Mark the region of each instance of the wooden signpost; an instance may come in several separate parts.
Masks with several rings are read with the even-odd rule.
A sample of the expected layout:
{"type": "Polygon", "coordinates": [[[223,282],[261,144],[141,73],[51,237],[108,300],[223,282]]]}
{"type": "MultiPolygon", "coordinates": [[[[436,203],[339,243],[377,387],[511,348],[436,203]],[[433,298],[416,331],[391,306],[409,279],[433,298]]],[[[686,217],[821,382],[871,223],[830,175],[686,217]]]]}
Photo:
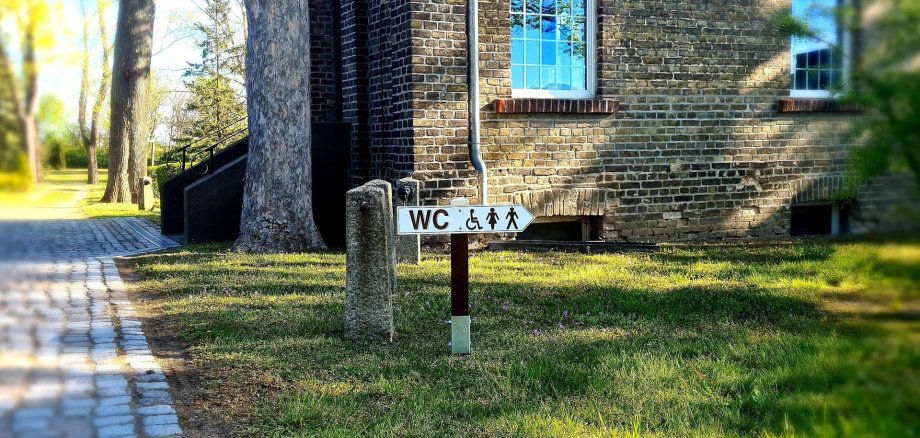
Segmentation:
{"type": "Polygon", "coordinates": [[[470,350],[469,273],[469,259],[468,234],[493,233],[517,233],[523,231],[535,218],[523,205],[472,205],[464,198],[458,198],[451,201],[451,206],[419,207],[397,207],[397,234],[404,235],[422,234],[451,236],[451,332],[451,349],[453,354],[469,354],[470,350]]]}

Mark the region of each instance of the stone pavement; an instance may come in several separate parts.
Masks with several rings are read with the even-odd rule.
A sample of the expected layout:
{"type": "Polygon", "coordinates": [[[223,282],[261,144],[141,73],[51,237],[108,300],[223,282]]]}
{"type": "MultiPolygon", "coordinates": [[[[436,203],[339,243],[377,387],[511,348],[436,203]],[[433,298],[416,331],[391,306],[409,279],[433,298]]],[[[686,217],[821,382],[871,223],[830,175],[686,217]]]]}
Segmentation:
{"type": "Polygon", "coordinates": [[[182,435],[173,407],[168,383],[150,350],[141,326],[124,291],[121,279],[112,258],[175,246],[175,242],[161,236],[151,223],[138,218],[0,221],[0,437],[109,437],[132,436],[162,437],[182,435]]]}

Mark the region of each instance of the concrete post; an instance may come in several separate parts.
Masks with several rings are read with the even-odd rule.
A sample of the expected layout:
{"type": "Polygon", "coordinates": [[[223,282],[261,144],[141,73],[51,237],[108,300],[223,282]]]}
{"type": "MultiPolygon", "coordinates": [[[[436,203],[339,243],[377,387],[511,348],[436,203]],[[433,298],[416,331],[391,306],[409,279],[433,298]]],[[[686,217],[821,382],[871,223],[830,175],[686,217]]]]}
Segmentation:
{"type": "Polygon", "coordinates": [[[346,233],[347,263],[345,317],[345,337],[352,340],[385,339],[392,341],[393,331],[393,315],[392,302],[396,284],[394,232],[393,224],[392,195],[390,184],[379,179],[346,192],[346,233]]]}
{"type": "MultiPolygon", "coordinates": [[[[396,236],[396,241],[397,263],[419,264],[421,260],[420,253],[420,235],[403,235],[401,236],[396,236]]],[[[404,178],[397,181],[396,186],[396,206],[419,206],[419,194],[420,182],[412,178],[404,178]]]]}
{"type": "Polygon", "coordinates": [[[141,194],[139,202],[139,209],[144,211],[148,211],[153,209],[154,205],[154,197],[152,181],[151,177],[144,177],[142,181],[142,185],[141,194]]]}

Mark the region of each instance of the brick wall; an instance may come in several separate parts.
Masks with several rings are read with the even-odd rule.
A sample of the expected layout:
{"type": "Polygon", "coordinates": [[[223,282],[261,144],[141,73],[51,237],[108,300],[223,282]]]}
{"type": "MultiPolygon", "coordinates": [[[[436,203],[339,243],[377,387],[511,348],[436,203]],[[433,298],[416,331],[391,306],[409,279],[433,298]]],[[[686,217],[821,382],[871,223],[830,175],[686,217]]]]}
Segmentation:
{"type": "Polygon", "coordinates": [[[365,0],[343,0],[340,18],[342,28],[343,120],[352,123],[352,183],[358,185],[375,178],[395,180],[411,174],[413,169],[413,112],[411,54],[410,3],[406,0],[388,0],[369,2],[365,0]]]}
{"type": "Polygon", "coordinates": [[[310,0],[309,5],[311,41],[311,115],[313,120],[319,122],[337,122],[338,76],[336,45],[336,11],[333,2],[318,0],[310,0]]]}
{"type": "MultiPolygon", "coordinates": [[[[854,116],[846,113],[778,113],[778,102],[789,95],[790,41],[774,33],[769,21],[774,12],[789,5],[789,0],[718,2],[642,0],[597,0],[597,98],[618,100],[621,106],[616,114],[497,113],[491,101],[511,98],[509,0],[492,0],[480,2],[482,148],[490,170],[492,202],[523,202],[541,216],[604,215],[604,239],[615,241],[662,241],[781,236],[788,234],[790,205],[803,181],[843,174],[850,142],[846,134],[854,116]]],[[[453,196],[477,197],[476,172],[469,166],[467,145],[465,0],[411,0],[411,29],[414,177],[422,181],[421,197],[427,204],[444,203],[453,196]]]]}

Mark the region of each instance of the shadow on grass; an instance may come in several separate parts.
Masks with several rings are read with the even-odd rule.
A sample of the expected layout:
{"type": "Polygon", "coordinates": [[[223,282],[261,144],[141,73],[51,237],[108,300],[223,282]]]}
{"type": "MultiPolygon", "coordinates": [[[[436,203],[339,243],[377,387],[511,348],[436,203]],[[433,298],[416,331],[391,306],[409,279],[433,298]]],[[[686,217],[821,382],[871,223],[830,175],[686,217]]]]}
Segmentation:
{"type": "MultiPolygon", "coordinates": [[[[157,317],[175,323],[188,351],[207,367],[206,397],[224,401],[242,397],[236,411],[248,414],[248,433],[281,436],[327,434],[468,435],[475,436],[612,434],[633,431],[666,435],[741,435],[868,431],[880,423],[891,433],[911,431],[915,402],[904,404],[861,389],[868,384],[852,377],[874,373],[860,361],[887,332],[866,330],[839,331],[839,325],[820,309],[818,298],[785,294],[754,284],[723,280],[721,274],[691,285],[644,284],[639,280],[569,284],[532,281],[525,276],[473,279],[474,354],[468,357],[449,357],[445,343],[449,337],[446,260],[400,271],[400,293],[395,300],[397,336],[394,344],[350,343],[341,338],[344,290],[344,256],[332,252],[289,256],[239,256],[192,248],[177,254],[152,256],[144,261],[149,290],[175,285],[171,292],[149,295],[162,310],[157,317]]],[[[703,260],[727,262],[726,270],[776,274],[765,265],[827,261],[834,253],[832,246],[800,249],[678,251],[634,260],[639,264],[669,263],[675,273],[703,260]]],[[[556,262],[534,258],[544,277],[594,261],[588,256],[569,256],[556,262]]],[[[880,369],[904,358],[897,356],[870,362],[880,369]]],[[[906,390],[886,381],[888,393],[902,396],[906,390]]],[[[530,268],[507,261],[506,271],[523,272],[530,268]]],[[[802,272],[782,271],[789,276],[808,276],[802,272]]],[[[654,273],[660,266],[644,267],[654,273]]]]}

